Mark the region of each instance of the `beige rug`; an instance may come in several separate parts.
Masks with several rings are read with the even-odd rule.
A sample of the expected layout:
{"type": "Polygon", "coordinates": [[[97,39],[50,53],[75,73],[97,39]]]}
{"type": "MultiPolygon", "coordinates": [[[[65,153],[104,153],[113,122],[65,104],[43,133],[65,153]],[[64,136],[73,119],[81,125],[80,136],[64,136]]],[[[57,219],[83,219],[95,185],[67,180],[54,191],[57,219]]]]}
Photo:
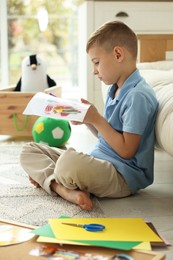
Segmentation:
{"type": "Polygon", "coordinates": [[[22,142],[18,144],[14,142],[4,142],[6,143],[1,142],[0,147],[0,219],[3,219],[15,221],[32,225],[42,225],[46,224],[49,218],[54,218],[62,216],[77,217],[104,217],[104,214],[101,208],[98,200],[94,197],[92,198],[94,206],[93,210],[89,212],[83,210],[78,206],[66,201],[61,198],[57,196],[51,196],[47,194],[44,190],[35,188],[31,185],[25,172],[20,166],[19,161],[19,155],[21,150],[22,142]]]}

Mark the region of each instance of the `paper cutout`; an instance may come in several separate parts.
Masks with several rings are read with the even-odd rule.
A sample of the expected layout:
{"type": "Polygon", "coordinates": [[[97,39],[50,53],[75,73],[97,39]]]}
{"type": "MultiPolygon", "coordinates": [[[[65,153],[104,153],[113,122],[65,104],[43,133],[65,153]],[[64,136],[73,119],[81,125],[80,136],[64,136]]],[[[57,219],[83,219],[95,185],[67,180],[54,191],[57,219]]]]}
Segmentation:
{"type": "Polygon", "coordinates": [[[37,92],[33,97],[28,104],[23,113],[23,114],[30,115],[44,116],[57,119],[72,120],[82,122],[85,116],[90,105],[77,102],[71,100],[67,100],[47,94],[41,92],[37,92]]]}

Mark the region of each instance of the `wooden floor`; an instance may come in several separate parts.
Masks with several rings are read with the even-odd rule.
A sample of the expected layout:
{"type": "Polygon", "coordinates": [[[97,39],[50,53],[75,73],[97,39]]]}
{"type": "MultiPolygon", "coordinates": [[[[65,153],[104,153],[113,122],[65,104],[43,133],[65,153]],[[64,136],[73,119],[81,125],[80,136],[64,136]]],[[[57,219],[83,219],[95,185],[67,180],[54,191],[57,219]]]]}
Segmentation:
{"type": "MultiPolygon", "coordinates": [[[[173,158],[163,152],[157,150],[155,153],[155,179],[153,184],[144,190],[133,196],[128,198],[118,199],[100,199],[100,204],[104,212],[106,217],[138,217],[143,218],[147,221],[153,223],[159,233],[167,240],[173,245],[173,158]]],[[[72,126],[72,134],[67,146],[73,146],[76,150],[85,152],[93,146],[97,139],[84,127],[86,126],[72,126]]],[[[166,260],[173,260],[173,246],[169,246],[166,250],[160,249],[154,249],[154,251],[160,251],[166,254],[166,260]]],[[[1,135],[0,139],[1,143],[3,141],[3,137],[1,135]]]]}

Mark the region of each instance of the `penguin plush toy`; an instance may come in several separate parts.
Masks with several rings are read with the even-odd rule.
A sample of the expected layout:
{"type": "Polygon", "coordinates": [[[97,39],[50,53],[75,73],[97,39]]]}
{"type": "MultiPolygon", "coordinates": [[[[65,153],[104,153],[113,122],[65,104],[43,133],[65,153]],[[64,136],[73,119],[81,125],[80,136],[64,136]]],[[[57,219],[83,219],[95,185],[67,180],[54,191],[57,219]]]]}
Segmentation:
{"type": "Polygon", "coordinates": [[[46,74],[46,67],[43,61],[39,56],[35,55],[30,55],[23,60],[22,65],[22,76],[16,86],[14,90],[14,91],[29,92],[41,92],[50,87],[56,86],[56,82],[52,79],[46,74]]]}

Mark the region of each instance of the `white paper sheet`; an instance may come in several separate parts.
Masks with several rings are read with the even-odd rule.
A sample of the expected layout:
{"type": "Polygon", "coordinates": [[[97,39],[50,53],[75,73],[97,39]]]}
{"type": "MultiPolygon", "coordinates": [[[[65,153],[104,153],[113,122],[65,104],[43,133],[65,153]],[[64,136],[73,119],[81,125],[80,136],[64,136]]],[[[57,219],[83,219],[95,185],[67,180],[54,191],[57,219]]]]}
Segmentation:
{"type": "Polygon", "coordinates": [[[85,116],[90,105],[77,102],[71,100],[67,100],[57,97],[50,95],[52,94],[46,94],[41,92],[37,92],[39,93],[35,94],[28,104],[23,113],[23,114],[28,115],[46,116],[47,117],[58,119],[70,120],[82,122],[85,116]]]}

